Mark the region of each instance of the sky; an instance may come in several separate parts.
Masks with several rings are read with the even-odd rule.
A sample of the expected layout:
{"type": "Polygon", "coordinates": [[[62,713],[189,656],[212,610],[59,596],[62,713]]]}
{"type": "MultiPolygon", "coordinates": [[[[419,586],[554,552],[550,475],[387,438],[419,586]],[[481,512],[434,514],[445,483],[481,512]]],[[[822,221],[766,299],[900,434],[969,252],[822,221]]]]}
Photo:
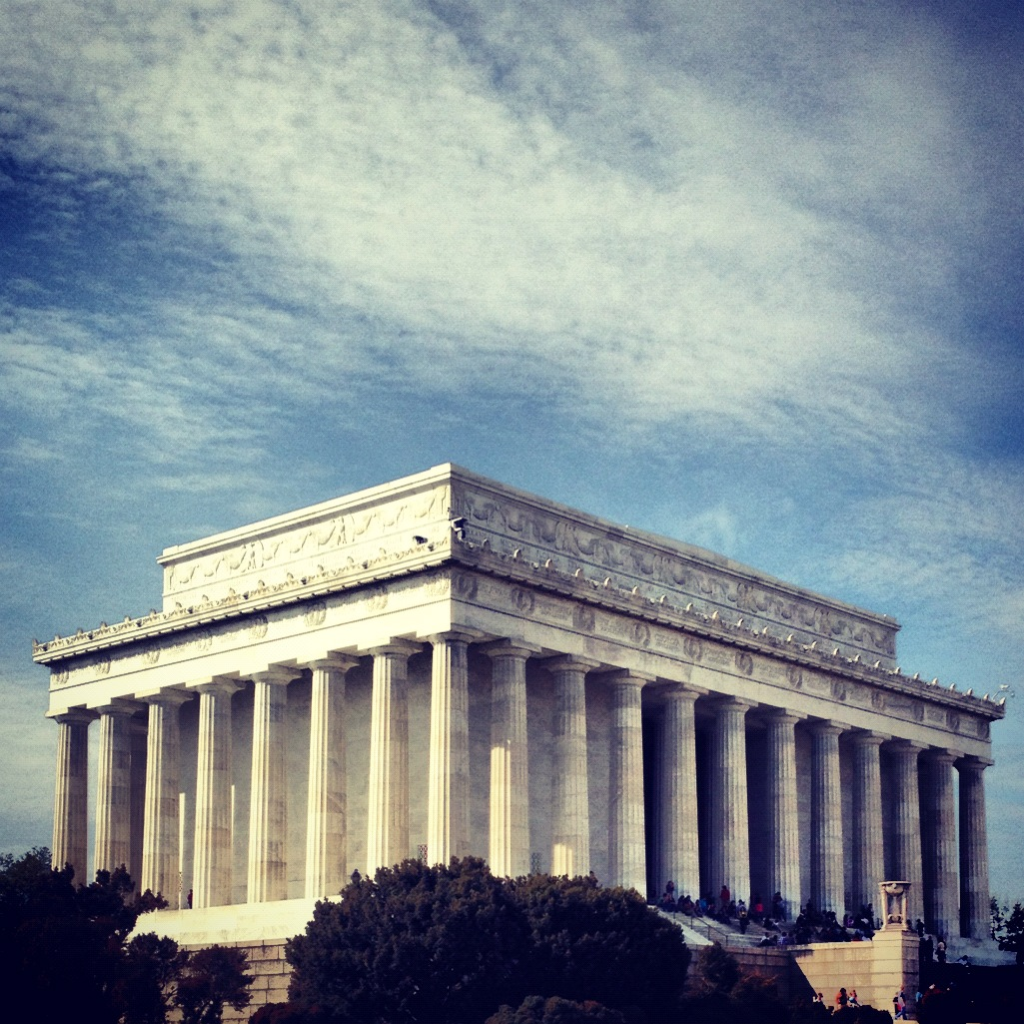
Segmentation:
{"type": "MultiPolygon", "coordinates": [[[[978,692],[1014,692],[1024,657],[1024,233],[1024,11],[992,0],[850,0],[846,3],[632,0],[379,0],[356,3],[0,0],[0,852],[50,843],[56,727],[45,719],[48,673],[31,662],[31,643],[160,606],[158,556],[163,548],[449,462],[610,519],[700,545],[797,584],[898,618],[902,669],[978,692]]],[[[1024,901],[1024,692],[993,728],[995,766],[986,772],[992,890],[1024,901]]]]}

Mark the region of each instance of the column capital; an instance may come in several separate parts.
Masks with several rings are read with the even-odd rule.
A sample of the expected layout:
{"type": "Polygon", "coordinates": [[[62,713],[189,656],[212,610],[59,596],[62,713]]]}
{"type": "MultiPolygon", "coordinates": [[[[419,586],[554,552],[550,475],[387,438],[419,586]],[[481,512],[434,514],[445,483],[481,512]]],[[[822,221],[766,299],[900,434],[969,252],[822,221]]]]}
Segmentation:
{"type": "Polygon", "coordinates": [[[201,694],[208,694],[229,696],[242,689],[243,685],[238,679],[225,676],[215,676],[186,683],[187,688],[201,694]]]}
{"type": "Polygon", "coordinates": [[[739,697],[735,695],[721,694],[713,694],[708,702],[709,706],[715,709],[732,709],[737,710],[744,714],[753,708],[758,706],[756,701],[751,700],[739,697]]]}
{"type": "Polygon", "coordinates": [[[994,765],[994,759],[983,757],[979,755],[963,755],[959,760],[955,762],[955,767],[962,773],[966,771],[972,771],[983,772],[983,770],[994,765]]]}
{"type": "Polygon", "coordinates": [[[92,709],[101,715],[122,715],[128,717],[132,716],[137,711],[142,710],[144,706],[142,703],[135,700],[120,698],[115,698],[101,705],[97,705],[92,709]]]}
{"type": "Polygon", "coordinates": [[[382,644],[374,645],[364,652],[373,656],[403,656],[407,658],[423,650],[422,644],[400,638],[396,638],[382,644]]]}
{"type": "Polygon", "coordinates": [[[275,686],[286,686],[301,675],[301,669],[297,667],[291,667],[276,665],[271,665],[267,669],[249,674],[249,678],[255,683],[263,683],[275,686]]]}
{"type": "Polygon", "coordinates": [[[609,671],[600,673],[600,679],[614,685],[643,687],[656,681],[656,676],[647,673],[639,672],[629,669],[613,669],[609,671]]]}
{"type": "Polygon", "coordinates": [[[709,692],[706,688],[677,682],[673,682],[665,684],[658,684],[656,691],[665,700],[695,702],[699,697],[707,696],[709,692]]]}
{"type": "Polygon", "coordinates": [[[891,735],[872,730],[862,729],[854,729],[849,732],[848,737],[850,743],[859,747],[869,747],[873,746],[878,747],[892,739],[891,735]]]}
{"type": "Polygon", "coordinates": [[[762,707],[761,711],[761,715],[766,722],[773,722],[790,725],[795,725],[806,720],[808,716],[804,713],[783,708],[771,707],[762,707]]]}
{"type": "Polygon", "coordinates": [[[964,757],[964,752],[945,748],[929,748],[924,755],[924,760],[930,764],[945,767],[950,767],[958,760],[964,757]]]}
{"type": "Polygon", "coordinates": [[[897,754],[912,755],[916,756],[926,749],[926,745],[912,740],[901,738],[896,738],[886,743],[886,747],[889,752],[897,754]]]}
{"type": "Polygon", "coordinates": [[[70,725],[81,724],[87,725],[99,716],[95,710],[83,707],[67,708],[57,712],[47,712],[45,716],[54,720],[60,724],[68,724],[70,725]]]}
{"type": "Polygon", "coordinates": [[[543,660],[544,667],[552,671],[567,670],[577,670],[585,673],[603,667],[603,663],[573,654],[562,654],[543,660]]]}
{"type": "Polygon", "coordinates": [[[821,719],[809,722],[808,727],[813,734],[824,736],[835,736],[837,737],[845,732],[849,731],[850,727],[844,723],[828,719],[821,719]]]}
{"type": "Polygon", "coordinates": [[[356,655],[340,654],[331,654],[304,662],[300,666],[311,670],[324,669],[345,673],[358,665],[359,659],[356,655]]]}
{"type": "Polygon", "coordinates": [[[156,704],[170,706],[179,706],[193,699],[194,694],[179,688],[161,688],[159,689],[136,692],[135,698],[146,705],[152,705],[156,704]]]}
{"type": "Polygon", "coordinates": [[[514,657],[525,658],[534,657],[541,653],[542,648],[536,645],[526,643],[517,639],[506,638],[488,644],[480,648],[483,653],[493,659],[505,657],[514,657]]]}
{"type": "Polygon", "coordinates": [[[423,639],[432,644],[447,642],[461,642],[467,644],[475,642],[481,638],[481,634],[475,631],[469,630],[450,629],[448,630],[426,635],[423,639]]]}

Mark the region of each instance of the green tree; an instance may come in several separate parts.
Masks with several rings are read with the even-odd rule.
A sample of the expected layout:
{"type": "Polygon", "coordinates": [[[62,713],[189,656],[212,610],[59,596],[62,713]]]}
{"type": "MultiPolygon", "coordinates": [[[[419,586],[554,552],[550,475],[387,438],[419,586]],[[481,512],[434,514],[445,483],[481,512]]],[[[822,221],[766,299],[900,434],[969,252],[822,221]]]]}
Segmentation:
{"type": "Polygon", "coordinates": [[[341,902],[319,902],[305,934],[290,941],[285,954],[294,968],[290,990],[290,999],[306,1006],[319,1006],[335,1020],[365,1024],[378,1021],[400,1024],[429,1020],[458,1023],[481,1020],[502,1002],[512,1002],[517,990],[518,966],[528,950],[528,928],[507,887],[478,860],[469,859],[431,868],[411,859],[392,869],[379,869],[373,879],[356,879],[343,890],[341,902]]]}
{"type": "Polygon", "coordinates": [[[237,1011],[248,1006],[251,998],[249,988],[254,977],[245,973],[247,958],[243,949],[215,945],[191,953],[178,972],[174,1003],[181,1012],[183,1024],[221,1024],[224,1005],[229,1005],[237,1011]]]}
{"type": "Polygon", "coordinates": [[[357,879],[343,890],[341,902],[319,902],[305,934],[290,941],[285,954],[293,967],[290,998],[304,1008],[319,1007],[328,1019],[355,1024],[415,1024],[462,1024],[483,1020],[503,1005],[518,1008],[529,995],[581,1003],[590,999],[616,1010],[671,999],[682,989],[689,955],[678,928],[647,908],[635,893],[601,888],[591,879],[555,879],[544,876],[513,880],[495,878],[481,859],[468,858],[430,867],[413,860],[378,872],[372,880],[357,879]]]}
{"type": "Polygon", "coordinates": [[[497,1013],[488,1018],[485,1024],[625,1024],[625,1017],[619,1012],[592,1001],[580,1003],[557,997],[544,998],[540,996],[529,996],[515,1010],[508,1006],[502,1006],[497,1013]]]}
{"type": "Polygon", "coordinates": [[[532,945],[525,991],[581,1002],[591,1000],[616,1009],[636,1007],[648,1011],[674,1003],[683,990],[690,955],[679,929],[663,916],[653,912],[634,891],[601,887],[593,877],[559,878],[539,874],[509,883],[524,911],[531,930],[532,945]]]}
{"type": "MultiPolygon", "coordinates": [[[[1017,965],[1024,964],[1024,908],[1020,902],[1016,902],[1002,923],[1001,930],[996,936],[1000,950],[1015,952],[1017,965]]],[[[1002,911],[1006,914],[1005,906],[1002,911]]]]}
{"type": "Polygon", "coordinates": [[[86,886],[75,886],[73,869],[51,870],[49,850],[37,847],[17,860],[9,855],[0,856],[0,968],[5,996],[14,1005],[31,1006],[40,1020],[69,1020],[99,1024],[123,1020],[130,975],[138,968],[141,952],[129,958],[125,944],[140,915],[165,903],[151,893],[134,895],[134,885],[124,868],[97,874],[96,881],[86,886]]]}

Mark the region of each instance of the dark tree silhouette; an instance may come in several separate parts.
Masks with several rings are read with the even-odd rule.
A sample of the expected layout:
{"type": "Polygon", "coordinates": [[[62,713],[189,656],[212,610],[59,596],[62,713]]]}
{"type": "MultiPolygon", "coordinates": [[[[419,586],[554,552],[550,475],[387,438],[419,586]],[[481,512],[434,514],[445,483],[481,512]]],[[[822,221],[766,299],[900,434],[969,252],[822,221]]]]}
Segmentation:
{"type": "Polygon", "coordinates": [[[681,990],[690,956],[678,928],[648,908],[635,893],[601,888],[592,879],[539,876],[514,880],[493,877],[483,860],[468,858],[429,868],[416,860],[378,871],[372,880],[357,878],[343,890],[340,902],[319,902],[305,934],[290,941],[285,954],[294,968],[289,997],[303,1009],[319,1008],[327,1019],[355,1024],[411,1024],[418,1021],[447,1024],[481,1021],[504,1005],[519,1008],[527,996],[559,997],[570,1002],[595,1001],[613,1009],[672,1001],[681,990]]]}

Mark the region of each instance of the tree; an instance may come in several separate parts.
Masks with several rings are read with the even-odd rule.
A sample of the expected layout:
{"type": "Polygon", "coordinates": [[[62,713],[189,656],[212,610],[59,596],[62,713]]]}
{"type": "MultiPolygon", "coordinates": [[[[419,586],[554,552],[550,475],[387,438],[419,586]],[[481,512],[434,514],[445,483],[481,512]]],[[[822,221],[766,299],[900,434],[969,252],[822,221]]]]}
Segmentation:
{"type": "MultiPolygon", "coordinates": [[[[1017,965],[1024,964],[1024,908],[1020,902],[1016,902],[1012,909],[1001,923],[1001,929],[995,936],[998,940],[998,946],[1002,950],[1015,952],[1016,960],[1017,965]]],[[[1004,916],[1007,911],[1004,906],[1003,910],[1004,916]]]]}
{"type": "Polygon", "coordinates": [[[690,954],[677,926],[652,910],[633,891],[601,887],[593,877],[557,878],[543,874],[509,882],[530,924],[532,944],[526,991],[581,1002],[591,1000],[616,1009],[638,1007],[647,1010],[672,1004],[683,990],[690,954]]]}
{"type": "Polygon", "coordinates": [[[224,1005],[240,1010],[249,1005],[251,997],[249,989],[254,977],[245,973],[247,958],[243,949],[215,945],[191,953],[179,971],[174,999],[175,1006],[182,1011],[182,1024],[221,1024],[224,1005]]]}
{"type": "Polygon", "coordinates": [[[625,1017],[619,1012],[592,1001],[580,1003],[556,997],[545,998],[538,996],[528,996],[515,1011],[510,1006],[502,1006],[497,1013],[488,1018],[485,1024],[625,1024],[625,1017]]]}
{"type": "Polygon", "coordinates": [[[39,1019],[114,1022],[122,1020],[130,975],[139,969],[141,952],[130,958],[124,944],[140,915],[165,903],[150,892],[134,896],[134,885],[123,867],[113,872],[98,871],[96,881],[87,886],[75,886],[73,868],[51,870],[49,850],[37,847],[16,860],[8,854],[0,858],[0,969],[6,973],[2,990],[13,1004],[33,1007],[39,1019]]]}
{"type": "Polygon", "coordinates": [[[167,903],[150,892],[136,895],[134,884],[123,866],[113,872],[100,871],[91,885],[75,887],[73,868],[51,869],[49,851],[38,847],[16,860],[9,855],[0,855],[0,983],[6,999],[14,1006],[31,1007],[36,1019],[95,1024],[164,1024],[170,1000],[183,1010],[186,1024],[218,1024],[224,1003],[240,1008],[248,1004],[250,976],[244,974],[245,956],[240,950],[181,952],[173,940],[147,932],[128,938],[142,915],[167,903]]]}
{"type": "Polygon", "coordinates": [[[479,1021],[503,1002],[512,1002],[517,992],[517,967],[528,950],[528,928],[505,883],[491,875],[482,861],[469,859],[431,868],[411,859],[392,869],[379,869],[373,880],[357,878],[343,890],[341,902],[319,902],[305,934],[289,941],[285,955],[294,968],[289,997],[305,1006],[318,1006],[334,1019],[368,1024],[377,1020],[403,1024],[429,1019],[454,1022],[479,1021]]]}
{"type": "Polygon", "coordinates": [[[528,996],[557,997],[573,1002],[597,1001],[612,1009],[651,1005],[682,990],[689,954],[678,928],[646,907],[638,895],[618,889],[601,889],[592,879],[558,879],[542,876],[513,880],[495,878],[482,860],[469,858],[431,867],[410,860],[392,869],[379,869],[372,880],[356,879],[342,891],[341,902],[319,902],[305,934],[290,941],[285,953],[293,968],[290,998],[304,1008],[318,1007],[329,1020],[359,1024],[412,1024],[421,1020],[440,1024],[482,1021],[501,1006],[518,1007],[528,996]]]}

